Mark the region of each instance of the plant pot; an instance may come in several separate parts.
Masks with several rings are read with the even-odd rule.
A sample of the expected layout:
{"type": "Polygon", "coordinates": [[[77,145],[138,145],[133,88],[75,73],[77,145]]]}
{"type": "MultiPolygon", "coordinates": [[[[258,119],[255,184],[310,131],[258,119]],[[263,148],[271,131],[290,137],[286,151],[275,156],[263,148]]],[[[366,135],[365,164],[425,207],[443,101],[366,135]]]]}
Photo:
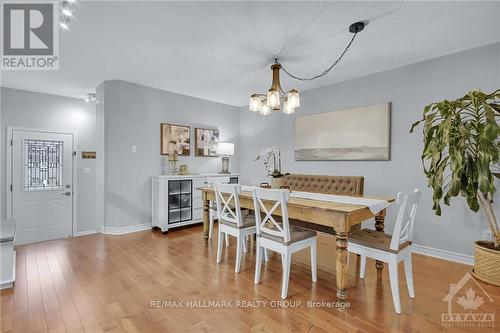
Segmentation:
{"type": "Polygon", "coordinates": [[[485,241],[475,241],[475,259],[474,268],[472,272],[473,275],[480,280],[494,285],[496,286],[500,286],[500,251],[493,249],[493,242],[485,241]]]}

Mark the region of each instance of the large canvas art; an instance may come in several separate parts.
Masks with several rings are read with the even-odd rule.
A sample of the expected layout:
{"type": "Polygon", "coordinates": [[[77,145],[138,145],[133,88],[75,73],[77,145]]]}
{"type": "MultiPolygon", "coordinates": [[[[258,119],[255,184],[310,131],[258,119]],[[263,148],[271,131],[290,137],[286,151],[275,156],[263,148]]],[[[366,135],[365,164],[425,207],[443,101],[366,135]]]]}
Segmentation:
{"type": "Polygon", "coordinates": [[[390,103],[383,103],[374,105],[297,117],[295,121],[295,160],[390,160],[390,103]]]}
{"type": "Polygon", "coordinates": [[[190,155],[190,127],[170,124],[165,123],[161,123],[161,143],[160,145],[161,155],[170,155],[175,152],[177,155],[188,156],[190,155]]]}

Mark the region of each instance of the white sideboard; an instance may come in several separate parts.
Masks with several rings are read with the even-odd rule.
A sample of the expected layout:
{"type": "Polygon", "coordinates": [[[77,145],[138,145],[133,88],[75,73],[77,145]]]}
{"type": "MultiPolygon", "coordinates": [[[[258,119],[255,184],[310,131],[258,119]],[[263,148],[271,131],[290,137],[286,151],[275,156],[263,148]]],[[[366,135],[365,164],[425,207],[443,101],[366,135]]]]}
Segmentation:
{"type": "Polygon", "coordinates": [[[198,174],[196,175],[161,175],[152,177],[152,227],[160,229],[165,234],[172,228],[203,222],[203,205],[201,191],[195,189],[207,184],[207,178],[219,177],[224,178],[230,177],[230,183],[239,183],[239,174],[198,174]]]}

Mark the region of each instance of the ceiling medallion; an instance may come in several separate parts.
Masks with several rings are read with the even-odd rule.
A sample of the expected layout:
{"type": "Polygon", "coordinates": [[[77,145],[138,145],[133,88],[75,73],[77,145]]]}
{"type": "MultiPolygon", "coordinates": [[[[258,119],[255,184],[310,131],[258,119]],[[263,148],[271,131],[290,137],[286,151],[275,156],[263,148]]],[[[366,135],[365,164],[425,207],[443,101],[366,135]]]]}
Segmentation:
{"type": "Polygon", "coordinates": [[[293,74],[284,68],[282,64],[278,62],[276,57],[274,64],[271,65],[272,75],[272,83],[270,88],[266,94],[262,93],[255,93],[250,96],[249,110],[253,112],[258,112],[262,115],[269,115],[273,111],[279,112],[280,110],[285,114],[289,115],[294,113],[296,108],[300,107],[300,97],[297,89],[292,89],[285,91],[282,89],[280,81],[280,70],[282,70],[291,78],[301,81],[311,81],[324,76],[330,72],[340,61],[346,53],[352,44],[357,34],[363,30],[366,24],[365,22],[357,22],[349,25],[349,32],[353,33],[353,36],[338,59],[328,68],[321,73],[311,77],[300,77],[293,74]]]}

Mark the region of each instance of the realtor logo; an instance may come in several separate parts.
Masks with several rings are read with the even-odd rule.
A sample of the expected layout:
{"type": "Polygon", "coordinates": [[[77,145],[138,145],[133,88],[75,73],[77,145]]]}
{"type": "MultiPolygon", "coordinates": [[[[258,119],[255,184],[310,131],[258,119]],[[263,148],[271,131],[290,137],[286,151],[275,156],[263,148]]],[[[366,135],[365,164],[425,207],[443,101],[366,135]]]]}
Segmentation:
{"type": "Polygon", "coordinates": [[[53,70],[58,69],[58,2],[31,2],[27,1],[19,2],[15,2],[3,1],[1,7],[2,27],[1,70],[53,70]]]}
{"type": "Polygon", "coordinates": [[[487,302],[493,303],[493,299],[489,295],[471,275],[467,272],[457,284],[450,284],[450,291],[442,301],[448,303],[448,312],[442,314],[442,327],[453,327],[470,328],[474,327],[487,328],[491,328],[495,327],[495,313],[484,313],[480,311],[480,307],[487,302]],[[454,302],[461,306],[465,312],[462,312],[459,307],[455,306],[455,311],[453,307],[454,302]]]}

